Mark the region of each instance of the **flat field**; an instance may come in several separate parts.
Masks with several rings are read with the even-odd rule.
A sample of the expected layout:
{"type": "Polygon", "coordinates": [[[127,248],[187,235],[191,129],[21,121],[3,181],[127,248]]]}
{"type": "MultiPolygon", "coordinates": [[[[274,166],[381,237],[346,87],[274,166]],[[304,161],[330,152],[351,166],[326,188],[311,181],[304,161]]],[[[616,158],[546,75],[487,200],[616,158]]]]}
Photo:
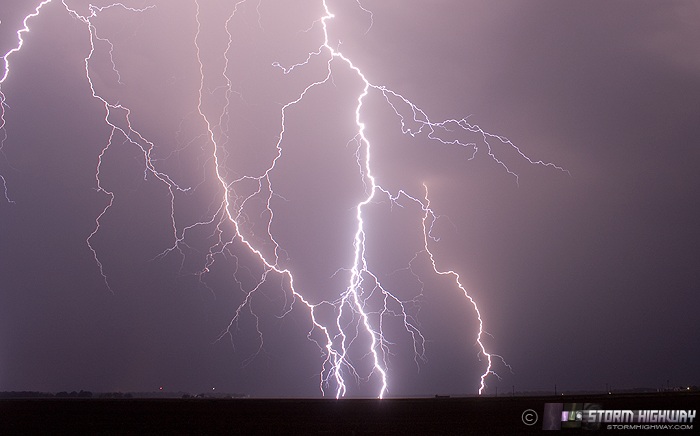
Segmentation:
{"type": "MultiPolygon", "coordinates": [[[[189,434],[240,434],[329,435],[414,435],[490,434],[497,435],[539,434],[543,432],[542,421],[546,403],[594,403],[605,409],[698,409],[700,405],[700,392],[612,395],[470,397],[395,399],[188,399],[17,399],[0,400],[0,434],[189,434]],[[529,410],[537,413],[537,419],[531,426],[524,423],[524,412],[529,410]]],[[[693,430],[671,432],[675,434],[697,434],[700,426],[696,423],[693,430]]],[[[566,433],[598,433],[577,429],[561,429],[566,433]]],[[[669,434],[650,429],[642,434],[669,434]]],[[[627,435],[637,432],[623,431],[627,435]]],[[[531,413],[525,420],[534,418],[531,413]]]]}

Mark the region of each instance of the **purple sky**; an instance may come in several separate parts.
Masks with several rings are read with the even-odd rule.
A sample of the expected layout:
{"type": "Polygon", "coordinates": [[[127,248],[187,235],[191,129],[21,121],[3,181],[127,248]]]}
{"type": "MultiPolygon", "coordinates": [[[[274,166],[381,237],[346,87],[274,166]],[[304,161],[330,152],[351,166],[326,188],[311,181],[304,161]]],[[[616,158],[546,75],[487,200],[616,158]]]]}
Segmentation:
{"type": "MultiPolygon", "coordinates": [[[[264,174],[276,155],[284,107],[327,74],[328,49],[287,74],[282,70],[303,62],[323,44],[323,1],[287,2],[264,0],[242,2],[226,27],[236,1],[202,2],[198,39],[195,1],[124,1],[131,8],[157,7],[141,12],[107,8],[91,20],[99,37],[88,70],[96,93],[110,103],[130,108],[131,127],[145,138],[130,143],[117,131],[99,166],[100,193],[95,170],[111,135],[103,104],[92,95],[83,62],[90,52],[89,28],[66,9],[89,15],[86,1],[54,0],[32,19],[22,51],[9,56],[10,74],[0,86],[5,102],[1,169],[12,204],[0,196],[0,390],[179,391],[245,392],[255,396],[317,396],[325,354],[307,335],[313,325],[307,308],[291,294],[288,278],[273,271],[242,308],[236,325],[218,340],[264,273],[264,265],[235,235],[233,225],[217,213],[223,197],[204,116],[210,123],[218,149],[219,176],[229,185],[232,205],[251,195],[238,218],[240,233],[273,264],[275,237],[279,268],[292,270],[295,289],[313,304],[336,301],[347,288],[353,263],[357,203],[366,199],[369,180],[361,174],[368,145],[356,143],[355,109],[364,81],[338,57],[331,64],[332,77],[286,109],[282,153],[270,174],[272,219],[266,208],[267,192],[254,195],[258,182],[234,180],[264,174]],[[86,241],[114,193],[113,205],[101,216],[99,230],[90,240],[109,283],[108,287],[86,241]],[[219,236],[232,244],[203,271],[219,236]],[[151,142],[153,172],[148,172],[143,151],[151,142]],[[176,249],[163,254],[188,227],[176,249]]],[[[441,138],[476,144],[479,150],[429,139],[425,133],[405,134],[390,102],[405,119],[405,128],[418,128],[409,107],[373,88],[364,100],[360,116],[371,148],[371,172],[379,185],[395,194],[402,190],[424,202],[424,183],[437,219],[429,247],[440,270],[454,270],[482,313],[486,351],[502,356],[513,371],[496,358],[484,392],[502,391],[604,389],[698,384],[700,331],[699,173],[700,101],[700,4],[690,1],[469,1],[327,0],[335,18],[327,21],[330,45],[350,59],[373,85],[388,87],[424,110],[432,122],[463,118],[487,132],[509,138],[531,161],[551,162],[569,171],[530,163],[509,146],[491,137],[493,159],[481,134],[461,131],[439,132],[441,138]]],[[[393,205],[381,192],[363,209],[368,267],[386,290],[399,299],[426,342],[413,342],[398,316],[378,315],[383,297],[365,273],[363,303],[375,330],[381,318],[388,352],[380,353],[388,376],[388,396],[476,393],[486,362],[476,342],[478,327],[474,309],[452,279],[435,274],[424,250],[421,207],[404,197],[393,205]],[[426,360],[414,358],[415,344],[426,360]]],[[[348,396],[377,396],[380,377],[372,368],[368,335],[346,307],[340,324],[360,331],[346,356],[358,372],[358,380],[343,365],[348,396]]],[[[0,54],[15,48],[22,19],[39,1],[0,6],[0,54]]],[[[339,304],[317,306],[317,320],[333,331],[339,304]]],[[[113,110],[108,122],[125,129],[125,111],[113,110]]],[[[334,396],[338,385],[330,379],[326,394],[334,396]]],[[[318,327],[310,337],[323,341],[318,327]]]]}

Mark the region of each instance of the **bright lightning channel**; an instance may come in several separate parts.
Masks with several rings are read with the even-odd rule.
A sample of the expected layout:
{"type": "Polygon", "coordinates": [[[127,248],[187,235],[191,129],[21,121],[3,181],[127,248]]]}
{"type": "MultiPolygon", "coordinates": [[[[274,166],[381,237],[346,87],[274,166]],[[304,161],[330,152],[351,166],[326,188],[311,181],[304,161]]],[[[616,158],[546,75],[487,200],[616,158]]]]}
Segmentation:
{"type": "MultiPolygon", "coordinates": [[[[532,160],[507,138],[487,132],[463,118],[433,122],[423,110],[399,93],[370,81],[363,71],[329,41],[329,28],[336,18],[326,0],[321,0],[323,13],[307,31],[319,25],[323,36],[320,46],[303,61],[289,67],[272,63],[286,75],[308,64],[312,58],[321,57],[327,61],[324,76],[310,83],[292,100],[283,105],[280,112],[280,125],[275,156],[262,173],[230,179],[224,165],[228,136],[223,125],[227,119],[233,91],[232,81],[228,74],[233,36],[229,29],[244,0],[233,3],[233,10],[224,24],[228,38],[221,75],[225,78],[226,98],[221,111],[213,115],[204,106],[206,72],[200,41],[202,28],[200,2],[194,0],[196,29],[193,41],[199,70],[199,85],[196,112],[206,125],[211,165],[221,190],[221,200],[205,220],[182,226],[176,219],[176,196],[192,188],[178,185],[171,176],[157,169],[152,153],[156,145],[132,127],[130,108],[99,95],[93,83],[90,66],[99,47],[106,46],[111,67],[119,84],[121,77],[113,57],[114,46],[110,40],[100,35],[92,19],[116,7],[134,13],[144,13],[156,7],[131,8],[120,2],[101,7],[89,5],[87,15],[82,15],[62,0],[62,4],[67,12],[85,26],[89,35],[90,48],[85,60],[85,75],[93,97],[100,102],[104,110],[104,122],[110,127],[110,135],[98,156],[95,174],[96,189],[107,197],[107,204],[95,219],[95,227],[86,240],[107,289],[114,293],[92,241],[101,228],[101,221],[114,204],[115,194],[103,186],[100,176],[105,153],[119,139],[138,147],[143,156],[144,178],[154,177],[167,188],[170,206],[170,223],[174,244],[161,252],[157,259],[175,252],[185,259],[186,235],[197,227],[215,225],[216,243],[210,246],[203,266],[197,274],[201,283],[218,255],[231,254],[232,245],[237,241],[262,262],[263,270],[255,285],[245,291],[241,282],[235,279],[246,295],[217,341],[229,335],[234,346],[232,330],[236,328],[244,311],[253,315],[257,329],[259,354],[264,345],[258,317],[252,309],[251,300],[272,273],[283,277],[282,289],[287,288],[292,299],[284,306],[281,318],[292,312],[295,301],[303,304],[310,316],[311,324],[307,337],[319,346],[324,355],[319,376],[319,389],[324,396],[332,386],[336,399],[348,393],[348,375],[359,381],[377,380],[376,396],[382,399],[389,391],[388,358],[391,344],[383,330],[383,322],[386,316],[398,317],[412,340],[416,364],[425,359],[425,339],[403,301],[383,286],[378,276],[372,271],[367,257],[366,208],[382,196],[400,207],[403,200],[417,204],[423,212],[422,223],[423,246],[410,263],[408,268],[422,254],[427,257],[435,274],[449,276],[473,308],[478,324],[475,342],[486,363],[478,383],[478,394],[484,393],[489,375],[498,377],[493,367],[495,358],[510,369],[501,356],[488,351],[482,340],[484,333],[484,320],[476,302],[463,285],[457,272],[440,268],[429,245],[438,241],[431,232],[438,217],[431,208],[426,184],[424,196],[411,195],[405,191],[391,192],[378,182],[372,160],[372,145],[367,135],[362,111],[369,93],[379,93],[400,120],[403,133],[416,138],[419,134],[442,145],[456,145],[471,151],[467,159],[472,160],[481,148],[518,183],[518,177],[492,149],[493,142],[508,146],[528,163],[565,170],[551,163],[532,160]],[[292,271],[281,263],[280,256],[284,251],[271,231],[274,218],[273,199],[280,196],[274,190],[271,176],[283,154],[288,111],[302,101],[312,89],[333,81],[333,72],[340,68],[350,70],[363,84],[356,97],[354,120],[357,164],[365,190],[365,197],[355,205],[356,226],[352,236],[351,266],[339,269],[350,272],[347,287],[337,298],[313,303],[296,288],[292,271]],[[267,241],[274,248],[268,253],[252,241],[242,223],[250,221],[245,211],[248,203],[261,199],[265,205],[267,241]],[[371,371],[362,375],[350,358],[350,348],[356,344],[361,333],[369,339],[364,355],[371,360],[371,371]],[[455,131],[474,134],[481,137],[480,143],[445,139],[441,135],[455,131]],[[333,326],[320,322],[319,309],[328,307],[335,311],[333,326]],[[369,297],[379,294],[384,306],[374,309],[369,306],[369,297]],[[236,189],[250,183],[257,187],[252,193],[242,194],[236,189]],[[224,237],[229,226],[234,229],[234,237],[224,237]],[[409,121],[419,128],[407,127],[409,121]],[[347,314],[353,321],[347,323],[347,314]]],[[[0,83],[0,129],[3,133],[0,151],[6,139],[5,118],[6,100],[1,88],[10,73],[10,57],[21,50],[24,43],[23,34],[29,32],[29,21],[53,0],[44,0],[23,21],[23,28],[17,32],[18,44],[3,56],[5,67],[0,83]]],[[[370,16],[369,32],[374,22],[373,14],[358,1],[356,5],[370,16]]],[[[10,203],[5,178],[1,176],[6,200],[10,203]]],[[[262,26],[258,2],[258,24],[262,26]]]]}
{"type": "MultiPolygon", "coordinates": [[[[17,38],[17,45],[9,50],[2,58],[4,62],[4,68],[2,77],[0,79],[0,133],[2,136],[0,139],[0,153],[3,153],[4,144],[7,138],[7,134],[5,128],[6,123],[5,116],[5,112],[7,105],[5,96],[2,91],[2,86],[10,74],[10,57],[21,50],[24,44],[23,34],[30,31],[28,23],[30,19],[39,15],[42,8],[53,0],[44,0],[36,7],[34,11],[25,17],[22,22],[24,26],[16,32],[17,38]]],[[[7,184],[6,180],[2,174],[0,174],[0,180],[2,183],[5,200],[10,203],[15,203],[9,196],[7,184]]]]}

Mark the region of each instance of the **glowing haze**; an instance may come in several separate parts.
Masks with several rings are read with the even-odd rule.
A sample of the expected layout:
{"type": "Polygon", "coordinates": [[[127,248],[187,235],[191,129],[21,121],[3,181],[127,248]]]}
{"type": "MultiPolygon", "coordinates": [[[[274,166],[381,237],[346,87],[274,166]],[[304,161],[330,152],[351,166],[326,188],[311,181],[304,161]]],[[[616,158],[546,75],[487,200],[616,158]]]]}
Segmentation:
{"type": "MultiPolygon", "coordinates": [[[[5,70],[0,80],[3,202],[2,213],[17,230],[5,246],[26,249],[31,261],[17,260],[13,271],[34,267],[45,301],[29,311],[42,319],[31,325],[50,328],[52,316],[90,355],[82,365],[103,369],[86,372],[82,380],[92,390],[148,390],[150,385],[187,390],[214,388],[264,395],[389,396],[438,392],[494,394],[500,382],[507,391],[517,380],[519,356],[503,317],[518,310],[517,304],[483,290],[494,286],[479,271],[480,255],[494,259],[489,240],[477,237],[484,218],[472,219],[503,201],[519,202],[522,210],[548,209],[547,201],[534,201],[543,191],[554,202],[551,185],[574,191],[568,164],[549,157],[566,137],[553,135],[545,148],[498,132],[510,129],[506,122],[483,123],[469,115],[470,103],[454,104],[440,87],[458,92],[470,78],[458,72],[459,44],[436,45],[425,32],[439,23],[434,16],[411,15],[397,5],[323,0],[298,5],[261,1],[87,3],[56,0],[16,8],[1,20],[5,70]],[[405,58],[423,58],[429,63],[443,58],[446,75],[456,83],[439,83],[428,74],[410,74],[424,67],[405,58]],[[385,29],[406,18],[411,42],[398,46],[385,29]],[[67,321],[44,305],[58,298],[84,317],[67,321]],[[70,260],[51,267],[38,259],[46,252],[70,260]],[[62,284],[43,282],[51,279],[53,267],[63,279],[62,284]],[[120,371],[108,360],[116,358],[129,367],[120,371]],[[21,222],[26,213],[40,218],[35,222],[21,222]]],[[[536,233],[533,227],[513,228],[517,213],[496,218],[493,243],[521,253],[516,235],[536,233]]],[[[82,379],[58,364],[45,389],[82,379]]],[[[501,10],[496,7],[481,11],[486,20],[501,10]]],[[[20,276],[6,273],[7,290],[20,276]]],[[[24,301],[8,291],[7,302],[24,301]]],[[[443,3],[432,12],[450,12],[443,3]]]]}

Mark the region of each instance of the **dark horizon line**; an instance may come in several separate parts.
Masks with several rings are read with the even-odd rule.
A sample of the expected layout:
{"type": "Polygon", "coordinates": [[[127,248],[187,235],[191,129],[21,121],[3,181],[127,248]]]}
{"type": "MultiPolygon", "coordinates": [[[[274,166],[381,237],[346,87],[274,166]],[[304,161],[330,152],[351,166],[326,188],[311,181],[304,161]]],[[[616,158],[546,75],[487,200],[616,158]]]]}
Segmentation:
{"type": "MultiPolygon", "coordinates": [[[[96,391],[96,392],[81,390],[51,392],[37,391],[0,391],[0,400],[17,399],[129,399],[240,399],[267,400],[336,400],[330,397],[254,396],[245,393],[215,392],[193,394],[185,391],[96,391]]],[[[445,394],[386,397],[382,400],[457,399],[531,397],[566,397],[586,395],[604,396],[608,395],[651,394],[673,394],[696,393],[700,392],[700,386],[692,385],[683,387],[655,388],[642,387],[607,391],[603,390],[574,390],[559,392],[541,390],[537,391],[507,391],[500,395],[496,393],[488,394],[445,394]]],[[[375,400],[375,397],[344,397],[339,400],[375,400]]]]}

